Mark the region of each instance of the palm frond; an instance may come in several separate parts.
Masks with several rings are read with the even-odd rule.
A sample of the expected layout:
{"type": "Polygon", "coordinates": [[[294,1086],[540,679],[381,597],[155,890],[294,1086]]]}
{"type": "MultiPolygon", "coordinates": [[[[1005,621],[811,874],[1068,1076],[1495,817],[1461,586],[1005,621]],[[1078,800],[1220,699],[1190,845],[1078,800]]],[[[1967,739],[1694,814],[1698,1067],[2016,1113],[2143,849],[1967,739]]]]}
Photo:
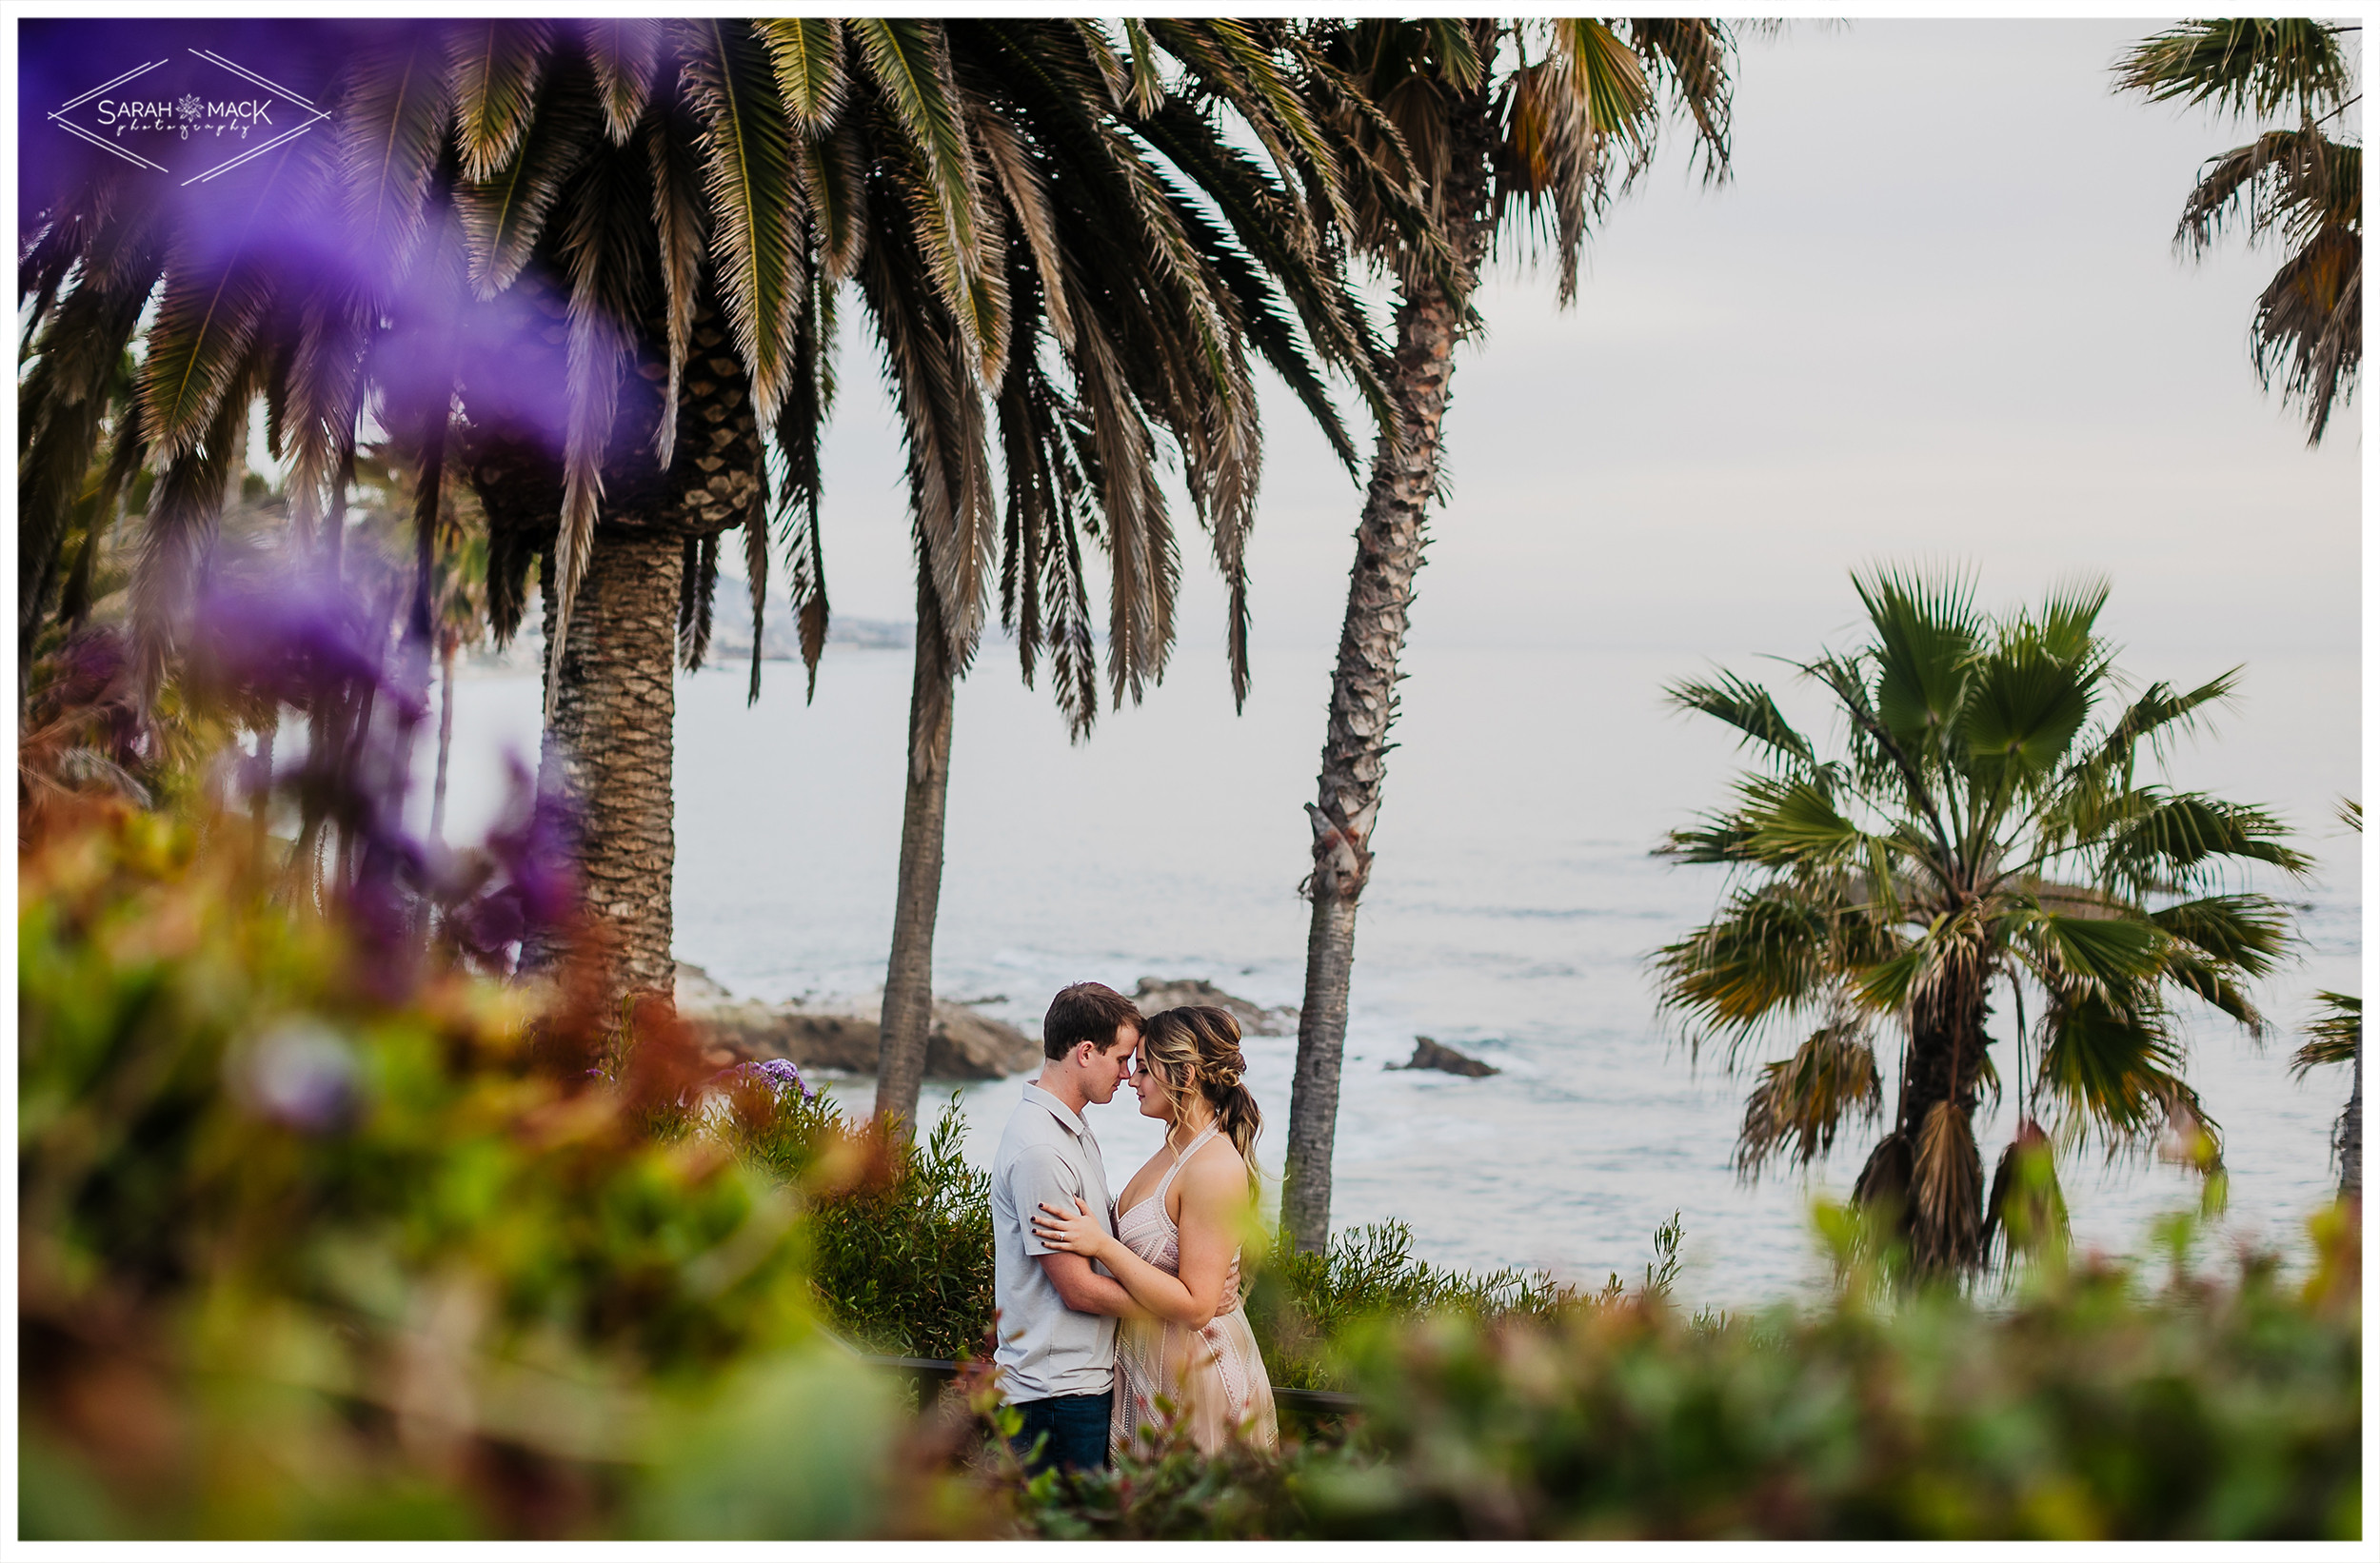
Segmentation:
{"type": "Polygon", "coordinates": [[[672,465],[683,385],[706,245],[703,199],[702,127],[684,102],[673,93],[656,104],[643,132],[652,190],[652,226],[657,244],[663,308],[662,313],[666,367],[664,400],[652,440],[657,462],[664,470],[672,465]]]}
{"type": "Polygon", "coordinates": [[[2227,860],[2268,862],[2293,876],[2303,876],[2312,860],[2284,842],[2292,834],[2287,825],[2267,811],[2193,793],[2168,794],[2159,789],[2141,789],[2130,821],[2108,835],[2105,859],[2106,870],[2116,882],[2140,886],[2198,883],[2227,860]]]}
{"type": "Polygon", "coordinates": [[[2310,445],[2319,445],[2334,407],[2352,397],[2360,368],[2362,235],[2358,228],[2328,227],[2309,240],[2277,272],[2258,299],[2250,339],[2259,379],[2268,390],[2278,378],[2285,402],[2301,406],[2308,421],[2310,445]]]}
{"type": "Polygon", "coordinates": [[[1767,1159],[1781,1154],[1802,1168],[1828,1153],[1846,1119],[1874,1122],[1881,1113],[1881,1081],[1872,1041],[1861,1024],[1843,1019],[1817,1029],[1787,1058],[1766,1064],[1748,1101],[1734,1157],[1737,1173],[1744,1181],[1755,1181],[1767,1159]]]}
{"type": "Polygon", "coordinates": [[[605,132],[614,145],[625,145],[631,139],[650,99],[662,44],[662,23],[652,18],[608,16],[580,23],[585,50],[595,83],[605,132]]]}
{"type": "Polygon", "coordinates": [[[1730,172],[1734,37],[1730,25],[1712,18],[1631,18],[1628,40],[1656,77],[1665,77],[1675,86],[1677,101],[1694,123],[1706,184],[1724,182],[1730,172]]]}
{"type": "Polygon", "coordinates": [[[814,136],[827,129],[843,106],[846,85],[843,22],[829,18],[759,20],[756,27],[775,67],[780,93],[795,131],[805,137],[814,136]]]}
{"type": "Polygon", "coordinates": [[[2056,1175],[2053,1146],[2042,1126],[2028,1117],[2021,1119],[1997,1166],[1986,1202],[1986,1217],[1980,1242],[1987,1254],[1996,1238],[2006,1243],[2005,1252],[2012,1262],[2018,1254],[2037,1254],[2064,1247],[2069,1232],[2069,1216],[2056,1175]]]}
{"type": "Polygon", "coordinates": [[[1948,1099],[1934,1102],[1918,1129],[1913,1150],[1909,1196],[1914,1257],[1926,1269],[1944,1270],[1970,1264],[1981,1251],[1982,1166],[1969,1113],[1948,1099]]]}
{"type": "Polygon", "coordinates": [[[234,453],[245,439],[248,396],[253,388],[242,365],[227,393],[218,398],[203,435],[166,461],[149,501],[130,586],[137,684],[147,701],[161,685],[182,632],[186,611],[218,535],[234,453]]]}
{"type": "Polygon", "coordinates": [[[867,18],[851,22],[861,59],[886,109],[902,131],[901,144],[916,170],[909,193],[921,223],[917,241],[943,304],[959,325],[986,382],[997,382],[1001,322],[985,310],[978,169],[963,126],[947,51],[941,33],[926,23],[907,19],[867,18]]]}
{"type": "Polygon", "coordinates": [[[2151,914],[2151,921],[2168,936],[2192,945],[2211,959],[2254,978],[2267,975],[2290,943],[2290,918],[2285,906],[2264,896],[2237,894],[2200,898],[2177,903],[2151,914]]]}
{"type": "Polygon", "coordinates": [[[1758,891],[1739,890],[1731,897],[1718,918],[1656,953],[1654,960],[1661,1008],[1678,1013],[1695,1031],[1740,1038],[1773,1015],[1795,1013],[1816,1003],[1834,990],[1836,979],[1828,910],[1780,885],[1758,891]]]}
{"type": "Polygon", "coordinates": [[[2042,1019],[2041,1086],[2057,1105],[2071,1131],[2079,1134],[2097,1129],[2117,1145],[2140,1143],[2160,1130],[2177,1101],[2196,1099],[2180,1078],[2183,1054],[2169,1034],[2162,1012],[2150,1005],[2117,1002],[2087,995],[2071,995],[2053,984],[2051,1011],[2042,1019]]]}
{"type": "Polygon", "coordinates": [[[678,623],[678,648],[681,664],[688,670],[698,669],[706,656],[712,630],[713,599],[717,582],[718,536],[714,534],[684,540],[678,623]]]}
{"type": "Polygon", "coordinates": [[[1929,750],[1956,716],[1964,701],[1968,678],[1981,640],[1980,625],[1973,607],[1973,580],[1960,574],[1933,583],[1888,568],[1854,576],[1854,587],[1867,609],[1877,639],[1877,667],[1874,710],[1879,721],[1913,756],[1929,750]]]}
{"type": "Polygon", "coordinates": [[[794,321],[805,293],[797,225],[799,192],[793,169],[793,143],[767,52],[745,23],[721,20],[701,20],[685,24],[684,78],[692,106],[704,126],[703,152],[724,298],[740,358],[751,376],[756,407],[764,425],[773,423],[787,382],[794,321]]]}
{"type": "Polygon", "coordinates": [[[572,69],[554,71],[545,83],[522,132],[511,139],[506,160],[456,188],[455,203],[471,258],[471,278],[482,299],[491,298],[513,284],[545,231],[548,213],[569,179],[581,168],[596,139],[601,109],[585,72],[572,69]]]}
{"type": "Polygon", "coordinates": [[[148,440],[160,460],[174,460],[189,452],[213,423],[220,403],[248,353],[272,293],[272,279],[261,262],[238,249],[209,253],[193,239],[180,241],[166,272],[165,289],[150,331],[138,391],[148,440]]]}
{"type": "Polygon", "coordinates": [[[2351,69],[2336,27],[2307,19],[2238,18],[2187,21],[2135,45],[2115,66],[2117,89],[2142,91],[2153,102],[2179,100],[2239,115],[2266,116],[2288,108],[2308,115],[2340,102],[2352,88],[2351,69]]]}
{"type": "Polygon", "coordinates": [[[2309,1040],[2291,1056],[2292,1076],[2301,1079],[2311,1069],[2330,1064],[2353,1062],[2361,1050],[2360,997],[2323,990],[2316,995],[2323,1011],[2305,1028],[2309,1040]]]}
{"type": "Polygon", "coordinates": [[[352,230],[353,252],[380,267],[385,276],[397,276],[409,262],[423,228],[427,188],[451,118],[452,97],[443,49],[430,28],[408,27],[383,49],[357,62],[337,116],[339,160],[352,230]]]}
{"type": "Polygon", "coordinates": [[[552,24],[529,18],[498,17],[451,24],[446,41],[455,100],[454,137],[465,181],[486,182],[513,159],[530,121],[540,79],[555,37],[552,24]]]}
{"type": "Polygon", "coordinates": [[[2092,711],[2096,670],[2057,657],[2043,641],[2029,638],[1996,648],[1974,666],[1958,711],[1957,732],[1971,775],[1988,788],[2036,783],[2049,778],[2065,759],[2092,711]]]}
{"type": "Polygon", "coordinates": [[[621,374],[630,350],[645,278],[641,233],[624,215],[647,209],[641,160],[626,150],[606,146],[595,149],[562,234],[562,248],[571,286],[568,312],[563,508],[555,546],[556,596],[545,718],[550,725],[563,681],[562,667],[575,599],[590,558],[597,515],[605,491],[603,471],[617,412],[621,374]]]}
{"type": "Polygon", "coordinates": [[[1669,702],[1681,710],[1701,712],[1736,728],[1743,735],[1738,742],[1756,742],[1777,754],[1809,766],[1816,765],[1815,752],[1809,741],[1788,723],[1766,689],[1723,670],[1713,681],[1683,681],[1663,690],[1669,702]]]}

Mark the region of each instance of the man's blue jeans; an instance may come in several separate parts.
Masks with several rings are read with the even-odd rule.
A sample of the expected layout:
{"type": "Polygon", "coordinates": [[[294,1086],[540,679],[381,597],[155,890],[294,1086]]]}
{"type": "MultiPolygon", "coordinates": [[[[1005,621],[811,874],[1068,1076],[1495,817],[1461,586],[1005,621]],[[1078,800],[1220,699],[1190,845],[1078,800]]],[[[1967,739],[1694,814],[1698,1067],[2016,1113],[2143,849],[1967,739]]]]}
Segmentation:
{"type": "Polygon", "coordinates": [[[1023,1420],[1022,1431],[1010,1440],[1015,1453],[1027,1459],[1027,1473],[1032,1475],[1052,1465],[1064,1469],[1098,1470],[1108,1464],[1109,1432],[1113,1396],[1112,1392],[1094,1395],[1053,1396],[1017,1404],[1023,1420]],[[1037,1455],[1033,1446],[1045,1435],[1037,1455]]]}

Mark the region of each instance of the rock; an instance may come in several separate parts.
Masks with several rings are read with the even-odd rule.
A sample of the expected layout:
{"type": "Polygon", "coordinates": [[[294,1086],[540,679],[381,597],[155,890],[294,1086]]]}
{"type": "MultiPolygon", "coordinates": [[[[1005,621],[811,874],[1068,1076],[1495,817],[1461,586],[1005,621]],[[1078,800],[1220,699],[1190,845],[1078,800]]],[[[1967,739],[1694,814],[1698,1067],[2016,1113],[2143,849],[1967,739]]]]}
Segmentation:
{"type": "Polygon", "coordinates": [[[1501,1073],[1497,1067],[1464,1055],[1427,1037],[1418,1037],[1412,1058],[1404,1065],[1387,1064],[1383,1068],[1411,1070],[1429,1069],[1465,1077],[1479,1078],[1501,1073]]]}
{"type": "Polygon", "coordinates": [[[1209,1005],[1225,1009],[1240,1023],[1243,1036],[1294,1036],[1299,1015],[1296,1005],[1266,1009],[1230,994],[1202,979],[1163,979],[1145,976],[1140,979],[1133,1000],[1143,1016],[1184,1005],[1209,1005]]]}
{"type": "MultiPolygon", "coordinates": [[[[807,1070],[873,1075],[879,1057],[881,995],[864,995],[840,1000],[779,1003],[735,999],[698,968],[680,962],[676,994],[680,1017],[710,1048],[730,1055],[730,1061],[760,1061],[782,1057],[807,1070]]],[[[924,1069],[929,1079],[998,1079],[1040,1066],[1041,1044],[1015,1027],[954,1002],[936,1001],[924,1069]]]]}
{"type": "Polygon", "coordinates": [[[704,968],[685,961],[676,961],[675,966],[675,1002],[681,1010],[693,1006],[705,1007],[732,1001],[732,993],[709,976],[704,968]]]}

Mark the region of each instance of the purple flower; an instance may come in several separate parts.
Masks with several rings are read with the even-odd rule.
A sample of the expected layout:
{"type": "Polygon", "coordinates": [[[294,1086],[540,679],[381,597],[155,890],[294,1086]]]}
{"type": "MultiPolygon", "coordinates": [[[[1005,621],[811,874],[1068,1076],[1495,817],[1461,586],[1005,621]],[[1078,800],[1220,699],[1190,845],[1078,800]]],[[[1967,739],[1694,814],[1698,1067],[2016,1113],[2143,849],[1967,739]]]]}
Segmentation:
{"type": "Polygon", "coordinates": [[[778,1096],[789,1089],[798,1091],[804,1099],[815,1099],[817,1093],[807,1085],[797,1065],[785,1058],[773,1058],[765,1060],[742,1062],[719,1072],[710,1078],[709,1084],[732,1083],[739,1079],[756,1079],[766,1082],[778,1096]]]}

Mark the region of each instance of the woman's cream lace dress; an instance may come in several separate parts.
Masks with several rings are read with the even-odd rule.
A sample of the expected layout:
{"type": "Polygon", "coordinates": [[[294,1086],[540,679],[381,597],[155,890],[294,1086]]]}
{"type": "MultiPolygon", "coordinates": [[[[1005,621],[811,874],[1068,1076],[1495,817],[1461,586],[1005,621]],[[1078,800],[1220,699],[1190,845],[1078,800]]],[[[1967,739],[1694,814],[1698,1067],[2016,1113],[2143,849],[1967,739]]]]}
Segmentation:
{"type": "MultiPolygon", "coordinates": [[[[1181,1417],[1181,1426],[1203,1453],[1213,1454],[1235,1437],[1270,1449],[1278,1445],[1276,1411],[1268,1376],[1243,1310],[1236,1255],[1220,1308],[1202,1330],[1156,1319],[1125,1319],[1120,1324],[1111,1444],[1119,1453],[1164,1420],[1157,1399],[1163,1396],[1181,1417]]],[[[1152,1195],[1117,1217],[1117,1237],[1140,1257],[1169,1275],[1179,1275],[1179,1229],[1165,1209],[1165,1196],[1182,1165],[1219,1128],[1210,1125],[1179,1155],[1152,1195]]]]}

